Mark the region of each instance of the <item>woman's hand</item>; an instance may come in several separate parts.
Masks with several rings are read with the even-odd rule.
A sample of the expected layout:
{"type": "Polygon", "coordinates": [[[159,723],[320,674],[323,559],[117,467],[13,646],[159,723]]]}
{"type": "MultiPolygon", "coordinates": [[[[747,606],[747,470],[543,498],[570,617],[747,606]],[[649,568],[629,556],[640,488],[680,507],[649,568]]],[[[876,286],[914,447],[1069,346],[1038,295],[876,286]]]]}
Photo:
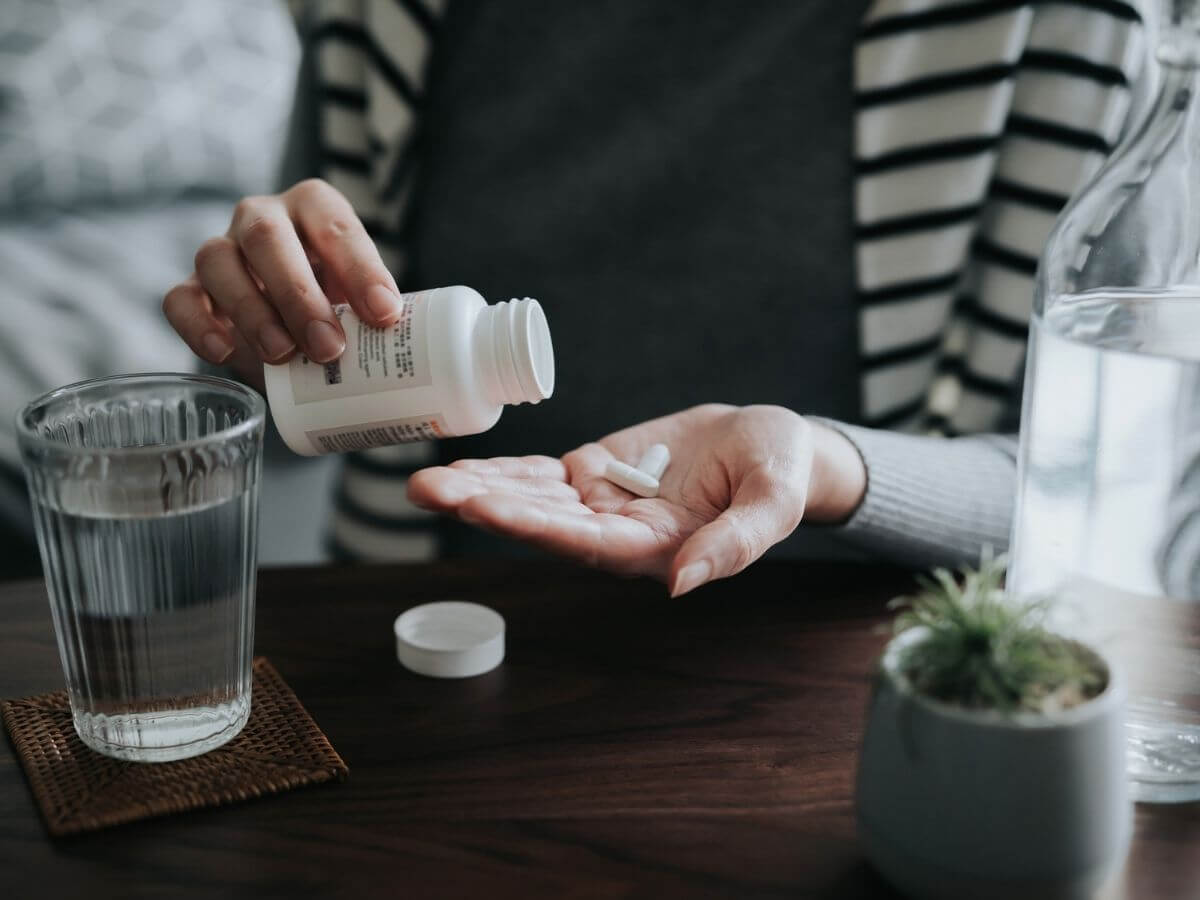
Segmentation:
{"type": "Polygon", "coordinates": [[[328,362],[340,356],[345,346],[345,335],[332,308],[335,303],[348,303],[362,320],[377,327],[391,324],[399,313],[399,295],[395,281],[381,259],[374,244],[346,198],[324,181],[312,179],[301,182],[279,195],[246,197],[237,204],[227,234],[207,240],[195,253],[195,273],[166,293],[162,306],[168,321],[197,355],[213,364],[230,363],[241,375],[261,382],[261,364],[286,362],[298,349],[317,362],[328,362]]]}
{"type": "Polygon", "coordinates": [[[735,407],[715,404],[700,406],[626,429],[572,451],[561,459],[534,457],[468,460],[420,471],[410,481],[409,494],[414,503],[618,573],[650,575],[668,581],[672,596],[679,596],[711,580],[738,573],[794,530],[801,519],[826,523],[844,520],[855,510],[865,491],[866,473],[857,451],[845,437],[779,406],[735,407]],[[666,443],[672,454],[656,499],[640,499],[604,479],[605,463],[614,458],[633,464],[654,443],[666,443]]]}

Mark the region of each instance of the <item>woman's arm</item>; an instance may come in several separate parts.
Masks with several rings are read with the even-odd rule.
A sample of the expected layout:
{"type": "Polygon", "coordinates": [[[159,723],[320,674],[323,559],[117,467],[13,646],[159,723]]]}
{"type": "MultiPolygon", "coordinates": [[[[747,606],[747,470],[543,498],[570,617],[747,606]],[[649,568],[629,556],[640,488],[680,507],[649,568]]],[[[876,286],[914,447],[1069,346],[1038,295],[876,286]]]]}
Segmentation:
{"type": "Polygon", "coordinates": [[[1008,547],[1015,492],[1017,443],[1016,435],[984,435],[956,438],[925,437],[825,422],[850,439],[862,457],[867,475],[867,490],[854,514],[838,530],[839,535],[874,554],[906,565],[925,566],[978,562],[982,550],[987,547],[1002,553],[1008,547]]]}
{"type": "Polygon", "coordinates": [[[1007,545],[1014,477],[1012,438],[990,437],[954,439],[908,436],[804,418],[782,407],[706,405],[637,425],[580,447],[560,459],[535,457],[469,460],[419,471],[409,482],[409,498],[419,505],[605,569],[662,578],[676,597],[714,579],[735,575],[792,532],[801,521],[835,527],[834,533],[895,560],[917,566],[977,559],[984,545],[1001,551],[1007,545]],[[673,456],[656,498],[641,499],[604,479],[609,460],[634,461],[654,443],[667,443],[673,456]]]}

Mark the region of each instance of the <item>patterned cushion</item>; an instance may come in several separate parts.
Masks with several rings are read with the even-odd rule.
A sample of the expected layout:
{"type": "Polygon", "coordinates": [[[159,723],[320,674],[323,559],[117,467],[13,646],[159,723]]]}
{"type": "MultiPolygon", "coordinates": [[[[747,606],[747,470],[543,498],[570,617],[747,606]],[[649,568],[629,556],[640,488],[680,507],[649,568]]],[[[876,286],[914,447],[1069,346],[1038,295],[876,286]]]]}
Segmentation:
{"type": "Polygon", "coordinates": [[[191,3],[166,0],[4,0],[0,21],[0,210],[130,200],[198,188],[240,194],[265,190],[274,177],[292,98],[299,51],[294,27],[283,0],[205,0],[191,3]]]}

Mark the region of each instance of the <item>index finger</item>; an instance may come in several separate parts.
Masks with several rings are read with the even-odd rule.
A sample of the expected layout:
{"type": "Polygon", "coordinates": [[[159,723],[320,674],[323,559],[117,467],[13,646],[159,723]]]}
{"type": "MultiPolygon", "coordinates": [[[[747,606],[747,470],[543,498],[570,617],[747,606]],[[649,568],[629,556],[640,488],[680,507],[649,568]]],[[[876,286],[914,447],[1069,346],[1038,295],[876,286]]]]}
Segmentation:
{"type": "Polygon", "coordinates": [[[344,334],[330,302],[318,283],[307,254],[284,205],[275,198],[245,198],[237,204],[229,235],[238,245],[254,273],[263,284],[270,302],[282,317],[290,333],[312,360],[324,363],[337,358],[345,348],[344,334]]]}
{"type": "Polygon", "coordinates": [[[383,261],[374,242],[348,200],[339,191],[320,179],[309,179],[296,185],[283,195],[284,201],[306,244],[332,273],[345,292],[345,299],[361,320],[379,327],[392,324],[401,312],[399,293],[395,280],[383,261]]]}

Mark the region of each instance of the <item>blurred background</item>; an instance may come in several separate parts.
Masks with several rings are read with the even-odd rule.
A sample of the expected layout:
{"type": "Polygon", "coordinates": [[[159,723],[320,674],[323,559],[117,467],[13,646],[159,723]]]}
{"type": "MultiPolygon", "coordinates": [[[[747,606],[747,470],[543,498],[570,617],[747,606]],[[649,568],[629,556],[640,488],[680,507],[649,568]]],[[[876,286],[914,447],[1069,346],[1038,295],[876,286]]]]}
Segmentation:
{"type": "MultiPolygon", "coordinates": [[[[0,315],[0,579],[38,573],[40,569],[14,435],[14,415],[33,396],[80,379],[133,371],[192,371],[198,363],[166,323],[159,308],[166,289],[191,273],[194,250],[208,237],[225,232],[233,204],[243,195],[275,190],[300,56],[291,10],[285,0],[3,0],[0,10],[0,315]]],[[[320,561],[335,460],[301,460],[286,451],[271,432],[264,474],[260,558],[264,564],[320,561]]]]}

